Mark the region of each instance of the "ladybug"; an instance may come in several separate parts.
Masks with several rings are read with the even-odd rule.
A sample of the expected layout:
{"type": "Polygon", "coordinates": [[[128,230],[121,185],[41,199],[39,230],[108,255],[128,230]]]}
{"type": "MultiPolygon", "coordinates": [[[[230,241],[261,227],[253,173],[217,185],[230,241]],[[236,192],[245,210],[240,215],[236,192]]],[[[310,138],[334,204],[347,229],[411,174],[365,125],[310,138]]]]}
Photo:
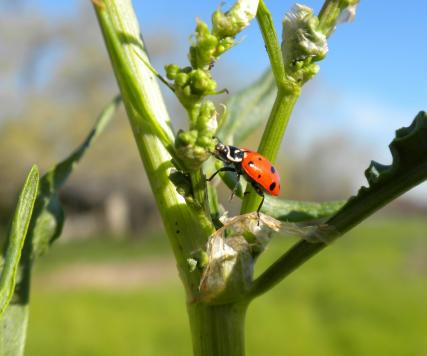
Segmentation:
{"type": "Polygon", "coordinates": [[[206,180],[210,181],[220,172],[228,171],[237,173],[237,183],[232,193],[232,198],[237,188],[240,177],[243,175],[253,187],[254,189],[262,198],[257,210],[258,216],[264,201],[264,192],[270,195],[278,196],[280,192],[280,178],[275,168],[270,161],[259,153],[247,149],[226,145],[219,141],[218,141],[212,154],[218,159],[224,162],[226,165],[218,170],[209,178],[206,180]]]}

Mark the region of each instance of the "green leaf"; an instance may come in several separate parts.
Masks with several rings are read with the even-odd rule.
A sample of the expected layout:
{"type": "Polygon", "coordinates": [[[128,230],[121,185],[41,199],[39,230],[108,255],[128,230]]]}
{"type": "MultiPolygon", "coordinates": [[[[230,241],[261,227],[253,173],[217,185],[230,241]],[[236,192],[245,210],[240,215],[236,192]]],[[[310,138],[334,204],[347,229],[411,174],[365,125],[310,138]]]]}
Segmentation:
{"type": "Polygon", "coordinates": [[[335,215],[327,222],[341,232],[345,232],[378,209],[405,192],[427,179],[427,116],[425,112],[420,112],[415,118],[410,126],[397,130],[395,138],[389,146],[393,159],[391,165],[383,165],[373,161],[365,172],[366,177],[369,183],[368,187],[361,187],[357,195],[349,199],[346,205],[335,215]]]}
{"type": "Polygon", "coordinates": [[[301,222],[310,221],[327,218],[335,214],[345,203],[345,201],[333,201],[321,202],[301,201],[285,200],[268,196],[266,196],[261,210],[262,212],[279,220],[289,222],[301,222]]]}
{"type": "Polygon", "coordinates": [[[227,104],[228,116],[225,122],[217,134],[228,144],[232,143],[239,144],[264,123],[269,115],[276,95],[277,89],[271,70],[269,68],[258,80],[232,97],[227,104]]]}
{"type": "Polygon", "coordinates": [[[33,166],[28,175],[25,182],[19,197],[7,240],[7,247],[5,251],[0,279],[0,316],[2,315],[11,300],[15,286],[15,280],[21,255],[34,207],[39,185],[39,172],[37,167],[33,166]]]}
{"type": "MultiPolygon", "coordinates": [[[[285,200],[267,195],[260,211],[276,219],[287,222],[299,222],[310,221],[327,218],[335,214],[345,203],[345,201],[335,201],[321,202],[301,201],[285,200]]],[[[233,190],[237,183],[236,173],[225,172],[220,174],[221,178],[231,191],[233,190]]],[[[247,182],[243,179],[241,179],[239,184],[235,191],[235,196],[242,198],[247,182]]],[[[223,165],[221,164],[216,166],[218,169],[223,165]]]]}
{"type": "Polygon", "coordinates": [[[64,213],[58,197],[58,191],[64,184],[82,157],[93,142],[103,130],[112,117],[121,101],[119,95],[108,105],[100,115],[94,127],[80,146],[67,158],[55,166],[42,177],[40,181],[40,189],[36,204],[30,232],[31,236],[33,257],[37,257],[43,254],[54,240],[58,238],[62,230],[64,219],[64,213]]]}

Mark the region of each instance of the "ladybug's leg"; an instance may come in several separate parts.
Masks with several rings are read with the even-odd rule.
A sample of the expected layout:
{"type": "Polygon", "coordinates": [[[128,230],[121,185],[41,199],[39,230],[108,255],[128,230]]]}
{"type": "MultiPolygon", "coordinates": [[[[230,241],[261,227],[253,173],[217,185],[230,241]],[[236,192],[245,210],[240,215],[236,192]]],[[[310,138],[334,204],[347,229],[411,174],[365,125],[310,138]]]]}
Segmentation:
{"type": "Polygon", "coordinates": [[[257,209],[258,218],[259,220],[259,216],[260,210],[261,209],[264,202],[265,196],[263,192],[261,192],[262,199],[257,209]]]}
{"type": "Polygon", "coordinates": [[[257,213],[258,221],[257,225],[259,226],[260,212],[261,209],[264,202],[265,196],[263,190],[256,184],[252,184],[253,187],[257,194],[261,196],[262,198],[262,199],[257,209],[257,213]]]}
{"type": "Polygon", "coordinates": [[[230,197],[230,201],[232,200],[234,196],[237,191],[239,185],[240,177],[241,176],[238,172],[237,174],[237,181],[233,189],[230,197]]]}
{"type": "Polygon", "coordinates": [[[223,167],[219,169],[210,177],[205,180],[210,181],[218,174],[218,173],[228,171],[232,172],[236,172],[235,168],[226,166],[227,167],[223,167]]]}

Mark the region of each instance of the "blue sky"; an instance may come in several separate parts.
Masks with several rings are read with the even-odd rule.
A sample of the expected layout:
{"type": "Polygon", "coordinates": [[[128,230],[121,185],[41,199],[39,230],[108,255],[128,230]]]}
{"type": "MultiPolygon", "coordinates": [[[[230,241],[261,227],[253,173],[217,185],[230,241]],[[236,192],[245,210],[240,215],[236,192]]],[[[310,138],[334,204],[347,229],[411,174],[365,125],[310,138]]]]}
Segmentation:
{"type": "MultiPolygon", "coordinates": [[[[414,0],[405,5],[401,2],[392,2],[388,0],[360,1],[354,23],[340,25],[329,40],[329,52],[325,60],[320,63],[321,69],[317,77],[304,88],[303,95],[295,110],[287,135],[294,135],[303,149],[309,149],[311,143],[323,135],[338,133],[349,136],[356,145],[369,148],[373,156],[366,159],[366,168],[371,158],[384,163],[391,162],[387,146],[393,137],[395,129],[409,125],[418,111],[427,109],[427,94],[424,88],[427,78],[427,23],[425,19],[427,12],[427,0],[414,0]]],[[[188,46],[188,38],[194,29],[196,16],[208,22],[211,14],[221,0],[195,1],[176,1],[166,0],[146,1],[140,0],[133,2],[141,24],[142,32],[152,34],[149,38],[154,39],[156,33],[170,31],[174,33],[180,65],[185,65],[188,46]]],[[[242,35],[240,44],[223,56],[217,66],[230,66],[238,73],[236,87],[243,86],[257,78],[268,65],[268,59],[255,21],[242,35]]],[[[79,6],[90,6],[89,2],[41,0],[30,0],[32,6],[41,7],[53,16],[68,16],[76,12],[79,6]]],[[[279,35],[281,35],[281,19],[295,2],[282,0],[265,0],[273,14],[279,35]]],[[[302,2],[318,11],[324,1],[309,0],[302,2]]],[[[228,1],[224,5],[225,10],[232,2],[228,1]]],[[[360,180],[364,177],[361,171],[360,180]]]]}
{"type": "MultiPolygon", "coordinates": [[[[329,40],[329,52],[327,58],[320,63],[321,71],[312,86],[319,89],[297,105],[294,120],[301,116],[319,117],[312,120],[311,125],[305,128],[301,140],[305,142],[311,140],[313,135],[326,126],[328,131],[352,132],[355,140],[372,145],[378,160],[389,160],[387,145],[393,137],[395,129],[409,124],[418,111],[427,108],[427,94],[424,88],[427,77],[427,42],[427,25],[425,18],[427,11],[427,2],[423,0],[412,1],[410,6],[389,6],[392,2],[383,0],[367,1],[362,0],[359,5],[356,18],[353,23],[340,25],[329,40]]],[[[213,9],[218,5],[219,1],[175,1],[157,0],[134,2],[141,24],[142,30],[152,33],[158,31],[163,27],[173,28],[182,47],[182,60],[185,61],[185,56],[188,46],[187,38],[194,28],[194,19],[198,16],[208,22],[213,9]]],[[[242,86],[257,77],[269,63],[258,28],[255,22],[242,34],[243,42],[224,56],[223,63],[232,64],[241,74],[242,86]]],[[[295,3],[291,1],[266,0],[273,15],[279,35],[281,35],[281,21],[285,12],[295,3]]],[[[303,3],[318,11],[323,2],[310,0],[303,3]]],[[[225,9],[232,2],[228,1],[224,4],[225,9]]]]}

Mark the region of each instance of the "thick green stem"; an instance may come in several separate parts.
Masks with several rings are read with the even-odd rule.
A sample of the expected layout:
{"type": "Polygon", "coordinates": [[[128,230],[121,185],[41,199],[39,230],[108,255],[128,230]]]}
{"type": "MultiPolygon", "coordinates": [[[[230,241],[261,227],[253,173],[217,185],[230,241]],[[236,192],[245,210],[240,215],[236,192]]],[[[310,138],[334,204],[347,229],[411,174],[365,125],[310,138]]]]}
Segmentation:
{"type": "Polygon", "coordinates": [[[244,328],[247,304],[236,304],[210,305],[199,303],[196,303],[187,305],[192,335],[194,356],[245,356],[245,351],[244,328]]]}
{"type": "Polygon", "coordinates": [[[130,0],[105,0],[101,5],[95,4],[95,8],[114,70],[142,160],[168,236],[174,251],[180,275],[186,288],[190,300],[197,298],[200,275],[196,273],[190,273],[187,262],[192,253],[204,247],[206,243],[208,235],[214,231],[214,226],[202,226],[190,207],[186,205],[184,198],[178,194],[175,187],[169,178],[169,172],[172,165],[170,155],[164,146],[162,136],[166,135],[172,138],[168,115],[155,78],[150,70],[141,58],[149,62],[140,35],[139,27],[130,0]]]}

